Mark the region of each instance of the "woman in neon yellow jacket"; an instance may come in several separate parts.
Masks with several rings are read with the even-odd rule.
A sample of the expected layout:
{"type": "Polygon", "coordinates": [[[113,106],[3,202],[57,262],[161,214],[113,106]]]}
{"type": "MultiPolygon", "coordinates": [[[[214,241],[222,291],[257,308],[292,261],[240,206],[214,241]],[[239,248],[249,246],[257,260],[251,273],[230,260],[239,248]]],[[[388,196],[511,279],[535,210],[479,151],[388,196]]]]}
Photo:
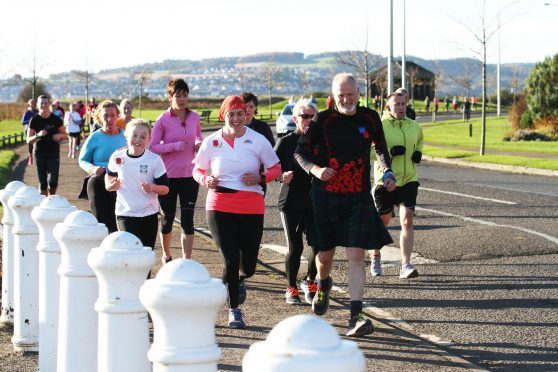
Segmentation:
{"type": "MultiPolygon", "coordinates": [[[[375,177],[374,200],[379,213],[386,226],[390,223],[394,205],[399,207],[399,212],[401,227],[400,243],[402,258],[401,263],[400,278],[412,278],[418,276],[418,272],[410,262],[413,243],[414,232],[413,227],[414,211],[418,192],[417,165],[421,161],[423,146],[423,136],[422,129],[417,122],[406,117],[406,97],[400,93],[393,93],[388,96],[386,104],[386,110],[382,118],[384,134],[391,157],[392,169],[397,179],[396,188],[393,192],[388,192],[383,186],[381,181],[383,174],[381,167],[376,164],[374,173],[375,177]]],[[[374,277],[382,274],[380,251],[371,251],[372,259],[371,272],[374,277]]]]}

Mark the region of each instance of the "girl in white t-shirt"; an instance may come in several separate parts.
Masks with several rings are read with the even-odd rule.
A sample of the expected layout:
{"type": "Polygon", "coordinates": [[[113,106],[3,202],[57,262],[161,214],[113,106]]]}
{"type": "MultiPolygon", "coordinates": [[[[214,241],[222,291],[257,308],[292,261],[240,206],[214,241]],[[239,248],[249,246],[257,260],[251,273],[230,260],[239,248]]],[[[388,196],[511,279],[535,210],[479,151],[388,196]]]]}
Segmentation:
{"type": "Polygon", "coordinates": [[[81,124],[82,120],[80,115],[76,110],[76,104],[72,102],[69,106],[69,109],[64,118],[64,123],[66,127],[66,131],[69,136],[69,143],[68,141],[69,148],[68,157],[75,158],[76,156],[76,139],[80,136],[81,132],[81,124]]]}
{"type": "Polygon", "coordinates": [[[166,169],[160,156],[146,149],[151,133],[151,125],[143,119],[134,119],[128,123],[125,133],[128,146],[115,151],[111,156],[109,160],[105,177],[105,186],[107,190],[117,192],[116,208],[115,212],[119,231],[127,231],[137,236],[141,241],[143,245],[153,248],[156,240],[158,228],[158,214],[159,208],[158,195],[166,195],[169,191],[166,169]]]}

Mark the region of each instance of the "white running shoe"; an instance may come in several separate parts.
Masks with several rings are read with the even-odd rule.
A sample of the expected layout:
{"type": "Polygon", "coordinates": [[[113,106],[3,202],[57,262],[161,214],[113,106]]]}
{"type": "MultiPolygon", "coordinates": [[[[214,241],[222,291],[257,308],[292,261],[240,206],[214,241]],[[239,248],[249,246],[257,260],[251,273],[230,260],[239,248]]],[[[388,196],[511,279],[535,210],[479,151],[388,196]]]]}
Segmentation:
{"type": "Polygon", "coordinates": [[[372,256],[371,265],[370,269],[372,276],[381,276],[383,273],[381,265],[381,256],[380,254],[372,256]]]}
{"type": "Polygon", "coordinates": [[[419,274],[412,264],[409,263],[402,266],[400,270],[400,274],[399,278],[403,279],[414,278],[418,277],[419,274]]]}

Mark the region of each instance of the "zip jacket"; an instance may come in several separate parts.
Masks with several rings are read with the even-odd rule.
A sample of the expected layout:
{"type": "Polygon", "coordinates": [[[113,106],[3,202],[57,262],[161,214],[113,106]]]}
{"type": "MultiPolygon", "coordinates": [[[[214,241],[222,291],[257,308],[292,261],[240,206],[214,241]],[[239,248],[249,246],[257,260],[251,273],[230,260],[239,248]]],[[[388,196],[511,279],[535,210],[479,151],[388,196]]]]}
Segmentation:
{"type": "MultiPolygon", "coordinates": [[[[410,182],[417,181],[417,172],[416,165],[411,159],[413,152],[418,151],[423,152],[423,134],[422,129],[417,122],[406,117],[400,120],[393,118],[389,113],[385,112],[382,118],[382,125],[388,149],[389,151],[395,146],[405,146],[405,153],[402,155],[391,156],[391,164],[392,170],[396,177],[396,186],[400,187],[410,182]]],[[[382,185],[383,170],[376,160],[374,175],[376,185],[382,185]]]]}

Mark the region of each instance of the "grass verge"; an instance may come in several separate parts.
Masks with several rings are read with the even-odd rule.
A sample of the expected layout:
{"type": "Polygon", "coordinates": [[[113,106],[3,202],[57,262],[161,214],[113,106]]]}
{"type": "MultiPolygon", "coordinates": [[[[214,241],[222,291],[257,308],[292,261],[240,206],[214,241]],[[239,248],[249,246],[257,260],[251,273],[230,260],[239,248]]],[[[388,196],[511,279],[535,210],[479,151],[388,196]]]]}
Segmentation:
{"type": "Polygon", "coordinates": [[[535,168],[551,170],[558,170],[558,162],[554,159],[544,158],[544,154],[541,154],[541,158],[536,158],[519,156],[503,155],[492,155],[488,154],[481,156],[476,152],[457,149],[451,149],[433,146],[431,145],[425,145],[424,150],[424,154],[435,157],[456,159],[473,162],[509,165],[515,166],[535,168]]]}
{"type": "MultiPolygon", "coordinates": [[[[459,147],[477,148],[480,146],[481,126],[481,120],[476,118],[471,121],[473,135],[469,138],[469,124],[465,123],[461,120],[455,120],[435,123],[437,124],[427,123],[423,124],[424,140],[432,144],[436,144],[449,145],[459,147]]],[[[503,138],[512,130],[507,117],[488,117],[486,121],[486,149],[489,149],[512,152],[532,152],[541,153],[541,158],[544,158],[544,154],[558,154],[558,147],[556,141],[520,141],[514,142],[504,141],[503,138]]]]}
{"type": "MultiPolygon", "coordinates": [[[[10,174],[11,166],[14,160],[16,155],[14,151],[10,150],[2,150],[0,153],[0,189],[4,189],[10,178],[10,174]]],[[[0,204],[0,212],[3,216],[3,208],[0,204]]]]}

